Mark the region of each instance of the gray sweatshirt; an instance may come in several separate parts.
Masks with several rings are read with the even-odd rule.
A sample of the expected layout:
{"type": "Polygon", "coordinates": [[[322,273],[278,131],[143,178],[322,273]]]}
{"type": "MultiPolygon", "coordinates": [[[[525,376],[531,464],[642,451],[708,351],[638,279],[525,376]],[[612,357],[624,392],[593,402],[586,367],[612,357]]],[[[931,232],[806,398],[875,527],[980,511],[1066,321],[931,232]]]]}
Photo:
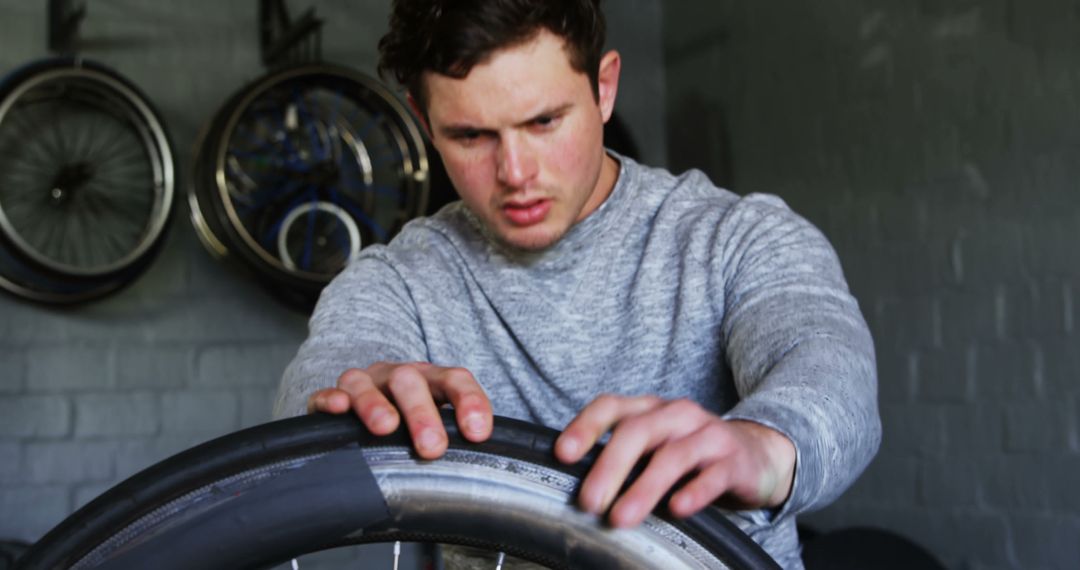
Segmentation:
{"type": "Polygon", "coordinates": [[[496,413],[562,429],[600,393],[687,398],[726,418],[753,420],[786,434],[795,444],[797,456],[795,483],[789,499],[779,511],[735,513],[735,521],[787,568],[800,568],[794,514],[827,505],[849,486],[871,460],[880,442],[873,343],[855,299],[849,294],[837,256],[823,235],[774,196],[755,194],[742,197],[716,187],[698,170],[677,177],[618,156],[621,165],[618,183],[605,203],[548,250],[536,254],[508,250],[486,236],[477,219],[458,201],[431,217],[413,221],[387,246],[369,246],[324,291],[310,322],[310,334],[285,372],[274,414],[279,417],[303,414],[309,393],[333,385],[344,370],[383,361],[422,361],[470,369],[490,397],[496,413]]]}

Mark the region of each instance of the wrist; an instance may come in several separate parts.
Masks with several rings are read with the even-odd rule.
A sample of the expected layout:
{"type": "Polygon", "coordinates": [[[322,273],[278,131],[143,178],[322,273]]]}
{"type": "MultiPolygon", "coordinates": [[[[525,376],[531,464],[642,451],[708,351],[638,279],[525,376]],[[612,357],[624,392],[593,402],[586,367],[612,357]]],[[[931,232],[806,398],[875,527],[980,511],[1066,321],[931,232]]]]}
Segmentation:
{"type": "Polygon", "coordinates": [[[774,429],[759,423],[747,420],[729,420],[738,424],[754,439],[756,449],[760,451],[763,464],[759,485],[759,494],[763,507],[774,508],[782,506],[789,497],[793,486],[797,454],[794,444],[786,435],[774,429]]]}

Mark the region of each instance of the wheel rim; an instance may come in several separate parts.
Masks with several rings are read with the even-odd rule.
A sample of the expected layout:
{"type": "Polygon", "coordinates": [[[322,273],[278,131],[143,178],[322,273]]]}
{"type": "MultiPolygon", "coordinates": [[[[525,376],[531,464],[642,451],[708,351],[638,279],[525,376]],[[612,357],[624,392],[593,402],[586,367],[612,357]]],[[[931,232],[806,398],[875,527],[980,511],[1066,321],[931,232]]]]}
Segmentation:
{"type": "MultiPolygon", "coordinates": [[[[278,75],[241,98],[225,122],[214,151],[213,175],[216,194],[229,224],[245,247],[272,269],[298,278],[327,283],[354,255],[348,248],[322,248],[326,258],[304,261],[302,256],[283,256],[278,239],[287,219],[299,212],[327,211],[317,205],[325,202],[348,214],[360,231],[362,243],[385,243],[408,220],[424,212],[427,201],[427,159],[421,135],[404,107],[382,85],[365,76],[323,66],[298,68],[278,75]]],[[[317,251],[318,243],[296,244],[298,250],[317,251]]]]}
{"type": "Polygon", "coordinates": [[[445,542],[483,547],[495,552],[503,552],[553,568],[565,565],[551,553],[563,553],[569,548],[592,551],[590,567],[627,568],[699,568],[726,569],[727,565],[674,526],[655,516],[649,516],[637,529],[609,529],[595,517],[575,507],[574,496],[577,480],[563,472],[528,463],[508,467],[510,461],[503,457],[464,450],[450,450],[436,465],[427,465],[421,470],[415,467],[420,463],[404,449],[376,449],[365,453],[390,509],[396,516],[395,525],[409,520],[415,529],[424,529],[446,520],[485,525],[491,530],[486,540],[464,532],[456,527],[406,532],[370,533],[373,538],[426,537],[445,542]],[[526,527],[530,529],[525,543],[509,544],[500,541],[499,529],[526,527]]]}
{"type": "Polygon", "coordinates": [[[166,226],[173,196],[172,155],[162,126],[143,99],[124,83],[94,69],[74,67],[39,72],[15,87],[0,103],[0,211],[0,229],[21,255],[49,270],[79,278],[112,274],[134,264],[154,246],[166,226]]]}

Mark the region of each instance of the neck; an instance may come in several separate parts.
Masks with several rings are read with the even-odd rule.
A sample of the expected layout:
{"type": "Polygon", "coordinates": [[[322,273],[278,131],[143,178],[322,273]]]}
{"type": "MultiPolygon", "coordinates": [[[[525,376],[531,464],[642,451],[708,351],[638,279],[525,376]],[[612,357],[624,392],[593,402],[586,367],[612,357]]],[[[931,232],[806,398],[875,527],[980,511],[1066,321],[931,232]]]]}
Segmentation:
{"type": "Polygon", "coordinates": [[[612,192],[617,182],[619,171],[619,164],[617,160],[605,151],[600,173],[593,193],[586,203],[577,221],[579,222],[586,218],[602,205],[608,198],[612,192]]]}

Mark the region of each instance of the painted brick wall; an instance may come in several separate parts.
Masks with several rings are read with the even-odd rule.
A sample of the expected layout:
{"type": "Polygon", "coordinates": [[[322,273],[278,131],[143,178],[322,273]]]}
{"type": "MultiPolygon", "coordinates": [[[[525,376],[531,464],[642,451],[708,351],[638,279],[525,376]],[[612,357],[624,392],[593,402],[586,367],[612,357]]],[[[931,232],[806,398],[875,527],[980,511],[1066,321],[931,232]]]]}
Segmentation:
{"type": "MultiPolygon", "coordinates": [[[[34,540],[70,512],[118,481],[171,454],[202,441],[269,418],[268,409],[281,370],[305,334],[305,316],[284,309],[245,280],[211,259],[197,242],[182,198],[175,213],[166,247],[149,271],[130,288],[99,302],[65,310],[33,305],[4,294],[0,301],[0,537],[34,540]]],[[[228,94],[259,74],[254,3],[205,4],[182,10],[160,2],[91,2],[82,33],[88,44],[85,55],[109,64],[141,86],[162,113],[172,136],[182,184],[196,131],[228,94]]],[[[45,2],[0,2],[0,73],[45,54],[45,2]]]]}
{"type": "Polygon", "coordinates": [[[851,286],[873,328],[878,356],[884,439],[880,454],[861,480],[837,504],[804,520],[820,529],[868,524],[896,530],[928,547],[951,568],[1076,568],[1080,563],[1080,444],[1080,336],[1077,331],[1080,260],[1080,15],[1075,2],[990,0],[891,2],[861,0],[744,2],[708,0],[665,5],[665,48],[669,85],[669,150],[673,168],[701,167],[739,192],[776,192],[825,231],[838,250],[851,286]]]}
{"type": "MultiPolygon", "coordinates": [[[[62,310],[29,304],[8,295],[0,295],[0,538],[32,540],[114,483],[175,452],[221,434],[268,420],[279,375],[306,334],[306,317],[281,306],[250,281],[210,258],[198,243],[181,198],[163,254],[140,280],[119,294],[85,306],[62,310]]],[[[257,48],[256,2],[94,0],[84,24],[85,55],[109,64],[140,86],[160,109],[171,133],[183,183],[197,131],[228,95],[262,73],[257,48]]],[[[624,80],[635,87],[620,94],[619,109],[647,160],[659,163],[667,154],[664,142],[664,82],[659,0],[613,2],[609,10],[610,43],[624,48],[624,80]]],[[[323,58],[373,72],[376,42],[384,30],[389,4],[386,0],[289,2],[294,14],[314,5],[325,22],[323,58]]],[[[46,54],[45,2],[0,0],[0,74],[46,54]]]]}

